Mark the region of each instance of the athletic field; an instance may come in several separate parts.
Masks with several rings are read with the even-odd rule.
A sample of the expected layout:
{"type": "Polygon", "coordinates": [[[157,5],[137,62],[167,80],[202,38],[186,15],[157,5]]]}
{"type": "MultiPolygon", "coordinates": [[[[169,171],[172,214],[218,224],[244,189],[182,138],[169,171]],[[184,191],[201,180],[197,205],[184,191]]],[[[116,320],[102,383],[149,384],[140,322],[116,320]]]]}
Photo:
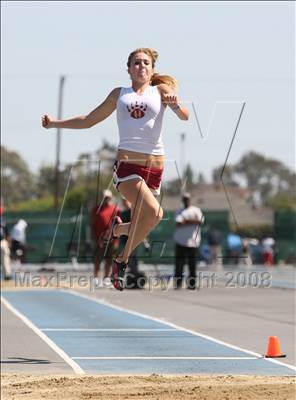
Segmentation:
{"type": "Polygon", "coordinates": [[[192,399],[197,398],[214,399],[294,399],[295,387],[294,315],[295,275],[293,267],[287,266],[267,269],[258,266],[248,270],[234,269],[215,271],[199,269],[200,288],[195,290],[175,290],[169,279],[170,266],[140,266],[149,278],[144,290],[126,290],[120,294],[105,283],[92,282],[91,265],[82,266],[79,271],[72,270],[70,265],[62,267],[50,266],[54,271],[38,271],[36,265],[16,275],[16,281],[3,281],[1,309],[2,321],[2,398],[55,399],[62,398],[95,399],[103,398],[192,399]],[[269,336],[279,337],[282,353],[286,354],[285,358],[265,358],[269,336]]]}

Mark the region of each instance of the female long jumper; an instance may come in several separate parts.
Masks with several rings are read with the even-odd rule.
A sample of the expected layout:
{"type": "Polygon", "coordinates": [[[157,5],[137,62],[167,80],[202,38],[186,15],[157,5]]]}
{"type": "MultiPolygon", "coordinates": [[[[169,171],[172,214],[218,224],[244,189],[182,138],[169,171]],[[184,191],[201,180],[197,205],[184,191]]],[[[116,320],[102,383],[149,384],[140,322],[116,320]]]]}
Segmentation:
{"type": "Polygon", "coordinates": [[[129,73],[131,80],[131,87],[126,88],[120,87],[113,89],[104,102],[88,114],[65,120],[56,120],[47,115],[42,116],[42,127],[47,128],[87,129],[104,120],[117,110],[117,120],[120,139],[114,169],[113,181],[116,188],[131,204],[132,216],[131,222],[123,223],[118,217],[114,221],[112,234],[116,237],[127,235],[128,239],[123,250],[112,262],[112,274],[111,279],[114,287],[118,290],[124,290],[124,275],[130,255],[149,233],[161,220],[163,216],[163,211],[155,197],[160,191],[164,162],[164,149],[162,137],[162,122],[165,109],[169,106],[181,120],[188,120],[190,114],[186,108],[178,104],[178,99],[176,93],[177,81],[171,76],[158,74],[153,71],[158,54],[155,50],[148,48],[138,48],[129,55],[127,63],[129,73]]]}

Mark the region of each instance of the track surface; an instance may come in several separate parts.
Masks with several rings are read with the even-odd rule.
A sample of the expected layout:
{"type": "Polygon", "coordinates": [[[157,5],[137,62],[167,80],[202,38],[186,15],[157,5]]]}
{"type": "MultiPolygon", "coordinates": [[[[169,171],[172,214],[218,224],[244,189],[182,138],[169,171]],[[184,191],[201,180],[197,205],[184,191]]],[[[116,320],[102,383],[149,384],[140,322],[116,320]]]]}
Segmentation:
{"type": "Polygon", "coordinates": [[[4,317],[4,334],[2,372],[21,371],[30,364],[38,367],[39,373],[48,372],[49,367],[53,373],[58,371],[83,373],[112,374],[212,374],[253,375],[295,375],[293,369],[277,361],[271,361],[263,358],[259,355],[230,346],[211,338],[163,321],[159,319],[127,311],[120,307],[105,303],[95,298],[67,290],[43,289],[39,290],[2,290],[4,317]],[[7,320],[12,324],[21,324],[24,333],[30,331],[31,339],[22,350],[21,354],[36,354],[35,347],[43,346],[40,358],[21,357],[16,350],[13,355],[9,342],[22,341],[19,330],[7,328],[7,320]],[[44,347],[49,354],[44,359],[44,347]]]}

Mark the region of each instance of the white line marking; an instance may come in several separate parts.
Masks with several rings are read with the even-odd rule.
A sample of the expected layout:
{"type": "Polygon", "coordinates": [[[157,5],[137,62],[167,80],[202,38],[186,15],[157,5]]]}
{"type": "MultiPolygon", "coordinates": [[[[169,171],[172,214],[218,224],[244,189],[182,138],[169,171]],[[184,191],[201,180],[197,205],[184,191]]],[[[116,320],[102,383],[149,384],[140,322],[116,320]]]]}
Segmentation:
{"type": "Polygon", "coordinates": [[[185,356],[154,356],[156,357],[150,356],[116,356],[112,357],[104,356],[82,357],[77,356],[79,357],[72,357],[73,359],[84,360],[258,360],[258,357],[205,357],[185,356]]]}
{"type": "Polygon", "coordinates": [[[75,373],[79,374],[83,374],[85,373],[81,367],[74,361],[60,348],[50,339],[37,327],[26,317],[17,310],[5,299],[1,296],[1,302],[14,314],[19,318],[42,339],[46,342],[46,344],[54,350],[65,362],[71,366],[75,373]]]}
{"type": "Polygon", "coordinates": [[[156,329],[136,328],[44,328],[40,330],[43,331],[56,331],[77,332],[127,332],[175,332],[179,330],[174,329],[156,329]]]}
{"type": "Polygon", "coordinates": [[[58,218],[54,234],[50,249],[49,253],[48,258],[51,257],[52,252],[56,237],[60,222],[65,201],[67,193],[68,193],[69,186],[72,174],[72,172],[74,165],[72,165],[70,170],[68,179],[62,203],[58,218]]]}
{"type": "MultiPolygon", "coordinates": [[[[258,358],[262,358],[262,354],[257,353],[228,343],[214,338],[180,326],[170,322],[138,312],[128,309],[123,308],[112,304],[104,300],[101,300],[96,298],[90,297],[84,294],[76,292],[70,289],[64,290],[66,289],[61,289],[62,292],[68,293],[87,299],[123,312],[124,312],[147,319],[163,324],[182,331],[190,333],[193,335],[204,338],[213,342],[227,347],[236,350],[241,351],[254,356],[258,358]]],[[[296,367],[293,365],[287,364],[280,361],[268,358],[263,359],[269,362],[282,366],[286,367],[296,372],[296,367]]]]}

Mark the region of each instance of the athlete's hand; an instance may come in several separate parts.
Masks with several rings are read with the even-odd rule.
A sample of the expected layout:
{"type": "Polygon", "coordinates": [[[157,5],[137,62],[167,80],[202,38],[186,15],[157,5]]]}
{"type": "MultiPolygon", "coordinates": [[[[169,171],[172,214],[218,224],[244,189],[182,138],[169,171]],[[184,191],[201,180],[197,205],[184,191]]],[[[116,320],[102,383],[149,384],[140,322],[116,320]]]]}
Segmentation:
{"type": "Polygon", "coordinates": [[[173,94],[163,94],[162,99],[164,104],[166,104],[173,108],[177,106],[178,106],[178,99],[177,95],[173,94]]]}
{"type": "Polygon", "coordinates": [[[42,118],[42,126],[47,129],[54,127],[53,126],[53,122],[54,120],[49,115],[45,114],[42,118]]]}

